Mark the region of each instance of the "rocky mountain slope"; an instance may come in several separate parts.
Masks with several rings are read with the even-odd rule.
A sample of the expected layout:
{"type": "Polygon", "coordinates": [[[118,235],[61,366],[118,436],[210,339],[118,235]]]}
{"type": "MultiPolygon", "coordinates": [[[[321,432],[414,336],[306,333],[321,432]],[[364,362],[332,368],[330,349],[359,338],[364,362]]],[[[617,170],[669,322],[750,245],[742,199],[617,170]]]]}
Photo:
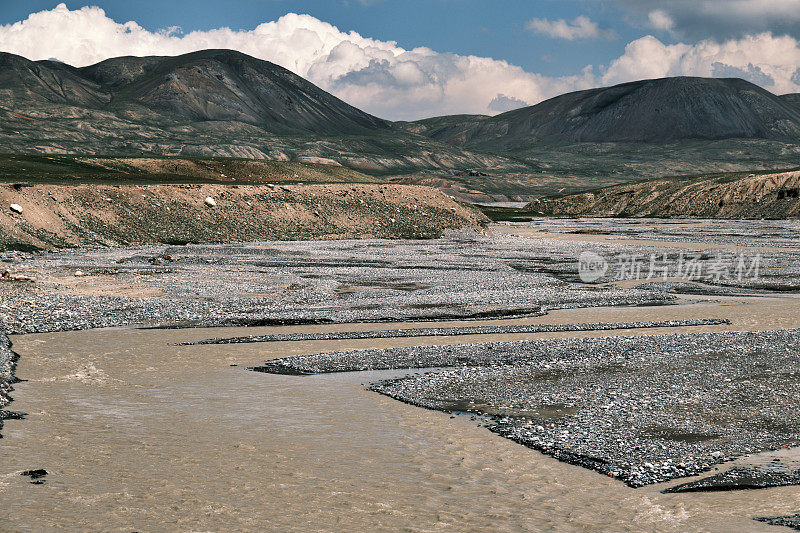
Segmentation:
{"type": "Polygon", "coordinates": [[[722,175],[652,180],[615,186],[594,191],[535,201],[529,207],[539,215],[564,216],[699,218],[771,218],[775,219],[800,218],[800,171],[770,174],[722,175]]]}
{"type": "Polygon", "coordinates": [[[362,112],[277,65],[228,50],[208,50],[175,57],[117,58],[80,69],[52,61],[32,61],[9,54],[0,55],[0,152],[105,155],[151,155],[225,157],[335,163],[376,174],[403,174],[415,171],[490,167],[500,172],[526,170],[525,165],[499,155],[472,152],[440,143],[425,136],[399,131],[384,120],[362,112]]]}
{"type": "Polygon", "coordinates": [[[605,143],[610,142],[665,143],[691,139],[713,140],[735,138],[782,140],[800,140],[800,111],[789,97],[779,97],[745,80],[676,77],[641,81],[561,95],[536,105],[485,118],[471,116],[429,120],[418,123],[424,134],[447,143],[475,148],[515,149],[528,147],[540,143],[605,143]]]}
{"type": "Polygon", "coordinates": [[[79,70],[84,77],[96,83],[112,96],[110,108],[122,115],[143,115],[156,121],[165,115],[171,119],[185,119],[191,121],[235,121],[258,126],[271,133],[356,134],[389,129],[389,124],[385,121],[354,108],[280,66],[229,50],[207,50],[176,57],[116,58],[79,70]]]}
{"type": "Polygon", "coordinates": [[[779,97],[783,102],[789,105],[794,107],[796,110],[800,110],[800,93],[792,93],[790,94],[786,94],[779,97]]]}
{"type": "Polygon", "coordinates": [[[176,57],[114,58],[89,67],[78,69],[54,61],[35,62],[8,54],[0,54],[0,88],[19,109],[50,103],[107,111],[142,122],[187,121],[235,121],[258,126],[269,133],[356,134],[389,129],[389,124],[385,121],[356,109],[287,70],[274,64],[229,50],[206,50],[176,57]]]}

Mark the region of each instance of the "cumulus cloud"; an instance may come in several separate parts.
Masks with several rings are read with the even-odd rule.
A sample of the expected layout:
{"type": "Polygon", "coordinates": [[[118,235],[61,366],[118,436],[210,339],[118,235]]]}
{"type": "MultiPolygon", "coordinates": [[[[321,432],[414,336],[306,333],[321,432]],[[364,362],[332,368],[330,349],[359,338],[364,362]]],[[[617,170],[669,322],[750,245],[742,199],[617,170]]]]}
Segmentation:
{"type": "Polygon", "coordinates": [[[537,33],[544,34],[554,38],[559,38],[569,40],[593,38],[603,38],[612,39],[616,37],[616,33],[612,30],[608,29],[601,29],[597,23],[582,15],[577,17],[570,23],[563,19],[553,20],[535,18],[531,20],[526,24],[526,28],[537,33]]]}
{"type": "Polygon", "coordinates": [[[800,62],[800,42],[790,36],[775,36],[770,33],[761,34],[723,41],[705,40],[693,45],[683,44],[665,44],[653,36],[644,37],[628,44],[623,55],[611,62],[600,78],[604,84],[620,83],[637,79],[680,75],[714,77],[742,77],[765,87],[778,94],[800,91],[800,85],[794,75],[800,62]]]}
{"type": "MultiPolygon", "coordinates": [[[[750,81],[763,87],[771,87],[775,85],[774,79],[770,76],[763,72],[761,68],[750,63],[744,68],[737,67],[720,62],[716,62],[712,64],[712,76],[722,78],[741,78],[750,81]]],[[[792,75],[789,80],[792,81],[792,75]]]]}
{"type": "Polygon", "coordinates": [[[785,33],[800,37],[800,0],[671,0],[667,2],[660,0],[616,0],[617,4],[648,26],[655,29],[674,32],[688,38],[706,38],[711,37],[722,39],[769,31],[774,34],[785,33]]]}
{"type": "Polygon", "coordinates": [[[289,14],[245,32],[223,28],[185,33],[173,28],[152,32],[133,22],[117,23],[96,6],[70,10],[63,4],[53,9],[32,14],[25,20],[0,27],[0,49],[36,60],[54,58],[79,67],[117,56],[175,55],[208,48],[233,49],[281,65],[357,107],[384,118],[406,120],[457,113],[494,114],[574,90],[645,78],[675,75],[742,75],[778,93],[800,92],[800,43],[791,37],[766,33],[720,42],[709,40],[693,44],[666,44],[650,35],[627,44],[624,54],[602,67],[587,66],[571,76],[551,77],[526,71],[505,61],[482,57],[442,53],[423,47],[407,50],[393,42],[371,39],[352,31],[348,33],[308,15],[289,14]]]}

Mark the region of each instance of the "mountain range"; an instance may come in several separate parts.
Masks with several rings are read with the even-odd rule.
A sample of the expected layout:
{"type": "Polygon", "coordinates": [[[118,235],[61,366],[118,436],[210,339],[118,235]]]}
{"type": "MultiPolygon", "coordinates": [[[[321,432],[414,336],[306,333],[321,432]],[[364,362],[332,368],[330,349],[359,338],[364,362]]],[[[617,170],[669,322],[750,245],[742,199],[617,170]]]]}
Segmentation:
{"type": "Polygon", "coordinates": [[[0,52],[0,146],[2,152],[235,157],[332,163],[400,181],[434,184],[457,195],[499,198],[553,192],[558,187],[573,190],[668,174],[794,166],[800,161],[800,94],[777,96],[745,80],[680,77],[640,81],[562,95],[532,106],[494,116],[458,115],[407,122],[390,122],[361,111],[280,66],[229,50],[207,50],[174,57],[119,57],[80,69],[55,61],[35,61],[0,52]]]}

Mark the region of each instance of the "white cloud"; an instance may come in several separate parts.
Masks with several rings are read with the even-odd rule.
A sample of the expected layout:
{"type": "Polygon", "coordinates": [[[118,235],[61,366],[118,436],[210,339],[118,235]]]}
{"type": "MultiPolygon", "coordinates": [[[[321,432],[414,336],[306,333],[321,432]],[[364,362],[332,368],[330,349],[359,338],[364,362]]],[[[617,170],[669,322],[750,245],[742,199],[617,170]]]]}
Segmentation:
{"type": "Polygon", "coordinates": [[[559,38],[569,40],[593,38],[605,38],[612,39],[616,37],[616,33],[612,30],[608,29],[601,29],[597,23],[582,15],[577,17],[570,23],[563,19],[553,20],[535,18],[531,20],[526,24],[526,28],[532,31],[544,34],[554,38],[559,38]]]}
{"type": "Polygon", "coordinates": [[[521,108],[529,106],[526,102],[514,97],[509,97],[503,94],[498,94],[488,106],[490,110],[501,113],[521,108]]]}
{"type": "Polygon", "coordinates": [[[668,32],[672,32],[675,24],[673,19],[664,10],[659,9],[650,12],[648,15],[649,26],[656,30],[668,32]]]}
{"type": "Polygon", "coordinates": [[[800,87],[793,77],[800,63],[800,41],[788,36],[774,36],[768,32],[739,39],[732,39],[720,43],[713,40],[705,40],[693,45],[679,43],[668,45],[649,35],[628,44],[623,55],[610,63],[601,77],[603,84],[619,83],[638,79],[681,75],[710,77],[736,75],[761,85],[778,94],[800,91],[800,87]]]}
{"type": "Polygon", "coordinates": [[[637,79],[675,75],[730,75],[738,72],[776,92],[800,92],[800,45],[795,39],[765,33],[736,40],[718,42],[710,40],[694,44],[665,44],[651,35],[629,43],[622,56],[599,68],[588,66],[574,75],[555,78],[529,72],[505,61],[482,57],[440,53],[424,47],[407,50],[392,42],[371,39],[354,32],[346,32],[308,15],[289,14],[275,21],[263,23],[250,31],[237,31],[225,28],[183,34],[174,29],[152,32],[133,22],[117,23],[96,6],[72,11],[62,4],[51,10],[32,14],[26,20],[0,27],[0,49],[36,60],[54,58],[81,67],[113,56],[175,55],[208,48],[229,48],[277,63],[364,110],[387,119],[411,119],[457,113],[493,114],[517,101],[532,104],[565,92],[637,79]]]}

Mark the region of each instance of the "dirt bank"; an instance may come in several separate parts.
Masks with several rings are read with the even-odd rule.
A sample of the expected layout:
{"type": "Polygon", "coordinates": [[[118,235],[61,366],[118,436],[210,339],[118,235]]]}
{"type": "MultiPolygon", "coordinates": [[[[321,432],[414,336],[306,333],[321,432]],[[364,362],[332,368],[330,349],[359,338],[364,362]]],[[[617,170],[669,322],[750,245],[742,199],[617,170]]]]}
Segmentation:
{"type": "Polygon", "coordinates": [[[116,245],[158,243],[208,243],[245,241],[323,239],[367,237],[392,238],[430,238],[440,236],[444,230],[480,226],[484,220],[482,215],[457,203],[443,193],[427,187],[369,184],[281,185],[175,184],[106,185],[102,184],[59,185],[58,184],[0,184],[0,249],[20,249],[66,247],[86,245],[116,245]]]}
{"type": "Polygon", "coordinates": [[[800,218],[800,171],[758,175],[722,175],[686,178],[667,178],[620,185],[589,192],[569,195],[557,198],[547,198],[530,205],[541,214],[553,216],[589,216],[612,217],[626,216],[645,217],[659,217],[776,219],[800,218]]]}

